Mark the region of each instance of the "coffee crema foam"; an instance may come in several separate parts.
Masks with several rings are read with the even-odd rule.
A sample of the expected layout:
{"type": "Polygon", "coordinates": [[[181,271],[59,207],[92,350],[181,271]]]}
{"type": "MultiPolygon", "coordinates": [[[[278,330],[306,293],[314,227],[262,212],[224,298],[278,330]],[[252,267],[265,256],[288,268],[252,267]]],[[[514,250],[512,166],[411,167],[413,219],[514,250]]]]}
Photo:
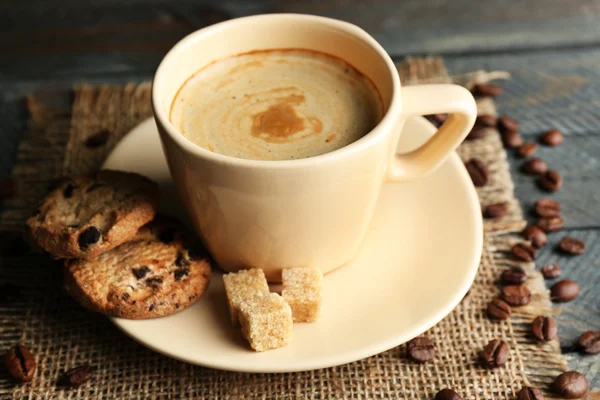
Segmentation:
{"type": "Polygon", "coordinates": [[[213,152],[238,158],[266,160],[284,160],[304,158],[327,153],[348,145],[370,132],[382,118],[383,106],[376,88],[372,82],[349,64],[338,58],[314,51],[289,49],[260,51],[239,55],[212,63],[196,73],[183,85],[172,104],[170,118],[172,124],[188,139],[198,145],[213,152]]]}

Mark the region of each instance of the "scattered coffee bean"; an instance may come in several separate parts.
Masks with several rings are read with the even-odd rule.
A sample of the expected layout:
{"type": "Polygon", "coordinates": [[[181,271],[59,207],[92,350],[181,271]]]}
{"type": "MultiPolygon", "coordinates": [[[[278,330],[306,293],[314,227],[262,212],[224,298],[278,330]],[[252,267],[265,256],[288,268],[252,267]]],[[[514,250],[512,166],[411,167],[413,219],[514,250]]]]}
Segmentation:
{"type": "Polygon", "coordinates": [[[453,390],[446,388],[441,390],[436,394],[434,400],[463,400],[461,396],[459,395],[453,390]]]}
{"type": "Polygon", "coordinates": [[[465,163],[465,166],[473,182],[476,187],[481,187],[486,185],[489,178],[489,174],[486,166],[483,162],[476,158],[474,158],[465,163]]]}
{"type": "Polygon", "coordinates": [[[500,202],[502,203],[496,203],[488,205],[484,210],[484,216],[487,218],[499,218],[505,216],[508,212],[507,204],[504,202],[500,202]]]}
{"type": "Polygon", "coordinates": [[[484,348],[481,354],[482,361],[487,367],[491,368],[495,368],[503,366],[507,361],[509,357],[510,353],[510,349],[507,343],[501,340],[495,339],[487,344],[484,348]]]}
{"type": "Polygon", "coordinates": [[[475,125],[483,126],[488,127],[494,127],[498,124],[497,123],[498,120],[496,116],[488,114],[484,114],[482,115],[478,115],[475,122],[475,125]]]}
{"type": "Polygon", "coordinates": [[[548,199],[539,199],[534,205],[534,209],[537,215],[541,217],[557,217],[561,215],[561,206],[558,202],[548,199]]]}
{"type": "Polygon", "coordinates": [[[545,279],[554,279],[560,276],[562,272],[560,265],[556,264],[550,264],[542,267],[541,271],[545,279]]]}
{"type": "Polygon", "coordinates": [[[526,142],[517,148],[517,154],[521,157],[525,158],[530,156],[536,152],[537,150],[537,146],[535,143],[531,142],[526,142]]]}
{"type": "Polygon", "coordinates": [[[543,400],[545,399],[542,393],[539,389],[532,387],[523,387],[517,394],[517,400],[543,400]]]}
{"type": "Polygon", "coordinates": [[[564,220],[560,217],[555,217],[541,218],[536,222],[536,226],[543,230],[545,232],[555,232],[561,229],[564,224],[564,220]]]}
{"type": "Polygon", "coordinates": [[[467,134],[466,140],[476,140],[481,138],[485,136],[485,132],[486,134],[488,127],[476,124],[472,127],[472,128],[468,135],[467,134]]]}
{"type": "Polygon", "coordinates": [[[538,182],[541,188],[549,192],[554,192],[558,190],[562,185],[562,178],[558,172],[554,170],[549,169],[546,173],[541,176],[538,182]]]}
{"type": "Polygon", "coordinates": [[[504,146],[508,148],[516,148],[520,146],[524,143],[524,141],[520,134],[516,131],[510,130],[503,132],[501,136],[504,146]]]}
{"type": "Polygon", "coordinates": [[[501,116],[498,120],[498,127],[501,132],[512,131],[518,132],[519,128],[519,122],[514,119],[508,116],[501,116]]]}
{"type": "Polygon", "coordinates": [[[36,363],[34,357],[28,348],[21,344],[19,344],[9,349],[4,357],[5,366],[8,372],[13,378],[19,382],[27,382],[32,380],[36,367],[36,363]]]}
{"type": "Polygon", "coordinates": [[[59,380],[59,385],[65,386],[76,387],[81,385],[89,381],[93,377],[94,371],[90,365],[86,364],[86,365],[79,366],[68,370],[63,373],[59,380]]]}
{"type": "Polygon", "coordinates": [[[503,88],[499,85],[487,83],[477,83],[472,87],[471,91],[474,96],[487,96],[494,97],[501,94],[503,92],[503,88]]]}
{"type": "Polygon", "coordinates": [[[584,396],[588,390],[588,382],[585,376],[578,372],[574,371],[567,371],[558,376],[553,382],[552,387],[553,392],[564,398],[571,399],[578,399],[584,396]]]}
{"type": "Polygon", "coordinates": [[[12,198],[17,194],[17,185],[15,181],[11,179],[2,179],[4,180],[0,180],[0,200],[2,200],[12,198]]]}
{"type": "Polygon", "coordinates": [[[591,354],[596,354],[600,353],[600,331],[588,331],[583,333],[578,340],[578,345],[581,350],[586,353],[591,354]]]}
{"type": "Polygon", "coordinates": [[[427,362],[431,360],[435,357],[436,353],[436,349],[434,344],[432,340],[425,336],[421,336],[413,339],[407,343],[407,355],[413,360],[419,362],[427,362]]]}
{"type": "Polygon", "coordinates": [[[533,247],[528,244],[524,243],[517,243],[511,248],[511,252],[514,258],[518,260],[525,261],[531,261],[535,260],[536,256],[536,251],[533,247]]]}
{"type": "Polygon", "coordinates": [[[512,311],[509,304],[502,300],[503,299],[495,298],[489,302],[487,309],[487,315],[492,319],[501,320],[505,320],[509,318],[512,311]]]}
{"type": "Polygon", "coordinates": [[[101,234],[99,230],[92,225],[79,234],[78,241],[79,246],[81,250],[85,250],[91,245],[98,242],[100,240],[101,234]]]}
{"type": "Polygon", "coordinates": [[[522,285],[510,285],[502,287],[501,292],[501,296],[503,300],[512,306],[523,306],[529,304],[531,300],[531,293],[528,288],[522,285]]]}
{"type": "Polygon", "coordinates": [[[574,299],[579,295],[580,289],[578,285],[575,281],[569,280],[563,280],[554,284],[550,289],[551,293],[551,299],[556,302],[568,302],[574,299]]]}
{"type": "Polygon", "coordinates": [[[110,134],[109,130],[103,129],[94,134],[87,138],[85,142],[85,146],[91,149],[93,149],[105,145],[108,141],[110,134]]]}
{"type": "Polygon", "coordinates": [[[503,271],[501,275],[501,281],[503,285],[521,285],[526,281],[528,277],[526,273],[522,268],[518,267],[513,267],[503,271]]]}
{"type": "Polygon", "coordinates": [[[556,129],[552,129],[552,130],[545,132],[540,138],[541,143],[552,147],[560,145],[563,141],[564,139],[564,135],[560,131],[556,129]]]}
{"type": "Polygon", "coordinates": [[[540,175],[545,173],[548,169],[547,165],[545,161],[539,158],[531,158],[522,165],[522,171],[529,175],[540,175]]]}
{"type": "Polygon", "coordinates": [[[566,236],[560,241],[559,246],[560,250],[565,253],[573,255],[579,255],[584,253],[586,249],[586,244],[582,241],[578,239],[572,237],[566,236]]]}
{"type": "Polygon", "coordinates": [[[547,244],[547,235],[541,229],[536,226],[528,226],[522,231],[522,235],[526,240],[530,241],[533,247],[539,249],[547,244]]]}
{"type": "Polygon", "coordinates": [[[557,326],[554,320],[551,317],[539,316],[533,320],[532,325],[532,333],[538,340],[543,341],[548,341],[552,340],[557,336],[558,330],[557,326]]]}

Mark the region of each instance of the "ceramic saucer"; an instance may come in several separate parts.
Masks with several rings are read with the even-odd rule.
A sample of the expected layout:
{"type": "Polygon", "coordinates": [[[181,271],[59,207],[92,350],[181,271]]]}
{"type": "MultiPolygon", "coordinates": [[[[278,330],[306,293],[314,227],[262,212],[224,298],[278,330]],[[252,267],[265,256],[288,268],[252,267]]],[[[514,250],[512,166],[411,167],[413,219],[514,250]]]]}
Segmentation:
{"type": "MultiPolygon", "coordinates": [[[[480,206],[472,183],[458,155],[453,154],[437,171],[424,179],[412,182],[384,184],[370,230],[356,260],[324,277],[324,303],[320,320],[312,324],[295,324],[291,343],[287,347],[262,353],[252,352],[237,329],[230,325],[220,271],[214,271],[209,288],[203,297],[192,307],[171,316],[149,320],[112,319],[114,323],[129,336],[151,349],[170,357],[191,363],[219,369],[249,372],[289,372],[331,367],[371,356],[399,345],[424,332],[446,316],[461,300],[468,290],[476,274],[482,250],[482,224],[480,206]]],[[[165,212],[178,215],[185,221],[175,194],[154,121],[150,118],[132,130],[118,145],[104,164],[104,168],[138,172],[160,183],[163,194],[162,204],[165,212]]],[[[434,127],[423,118],[413,118],[405,124],[398,150],[405,151],[417,146],[434,133],[434,127]]]]}

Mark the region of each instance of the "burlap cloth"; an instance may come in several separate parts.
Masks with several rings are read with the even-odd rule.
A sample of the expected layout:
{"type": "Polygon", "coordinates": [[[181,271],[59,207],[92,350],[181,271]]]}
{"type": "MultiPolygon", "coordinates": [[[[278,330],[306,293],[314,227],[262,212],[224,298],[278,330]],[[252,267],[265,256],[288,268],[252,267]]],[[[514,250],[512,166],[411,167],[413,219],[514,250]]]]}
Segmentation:
{"type": "MultiPolygon", "coordinates": [[[[426,334],[437,343],[438,354],[434,362],[419,365],[406,359],[404,345],[378,355],[342,366],[309,372],[278,374],[252,374],[227,372],[185,364],[152,352],[127,337],[102,316],[85,311],[62,292],[60,266],[46,258],[29,253],[14,239],[22,228],[23,222],[56,176],[95,172],[120,138],[140,121],[151,116],[149,83],[122,86],[78,87],[70,96],[57,97],[56,93],[41,93],[28,98],[30,120],[19,148],[18,160],[12,176],[18,183],[18,197],[6,201],[0,224],[3,238],[0,281],[20,287],[21,293],[0,301],[0,352],[19,342],[30,347],[37,357],[38,370],[32,383],[16,386],[4,372],[0,372],[0,398],[34,399],[59,398],[80,399],[84,398],[133,399],[143,398],[292,399],[362,399],[385,398],[431,399],[440,388],[452,387],[468,399],[511,399],[523,385],[534,385],[546,390],[551,379],[566,368],[557,340],[540,345],[528,334],[533,316],[552,311],[546,287],[532,263],[519,263],[510,259],[507,251],[519,238],[515,234],[525,226],[520,207],[513,194],[513,185],[499,134],[493,129],[481,140],[465,142],[458,151],[463,160],[478,156],[490,169],[491,183],[477,191],[482,205],[507,201],[511,212],[499,221],[485,221],[486,238],[479,271],[470,292],[455,310],[426,334]],[[535,297],[531,305],[515,310],[510,321],[492,322],[485,315],[486,303],[498,293],[497,278],[505,267],[517,264],[526,268],[531,276],[527,283],[535,297]],[[501,338],[511,345],[511,359],[503,368],[487,370],[478,363],[479,351],[491,338],[501,338]],[[55,383],[63,370],[88,362],[97,368],[93,381],[77,389],[61,389],[55,383]],[[111,133],[107,145],[91,149],[83,145],[87,138],[103,130],[111,133]]],[[[403,84],[451,81],[440,58],[408,59],[398,66],[403,84]]],[[[467,86],[497,76],[480,71],[454,80],[467,86]]],[[[483,99],[478,103],[480,113],[495,114],[493,100],[483,99]]]]}

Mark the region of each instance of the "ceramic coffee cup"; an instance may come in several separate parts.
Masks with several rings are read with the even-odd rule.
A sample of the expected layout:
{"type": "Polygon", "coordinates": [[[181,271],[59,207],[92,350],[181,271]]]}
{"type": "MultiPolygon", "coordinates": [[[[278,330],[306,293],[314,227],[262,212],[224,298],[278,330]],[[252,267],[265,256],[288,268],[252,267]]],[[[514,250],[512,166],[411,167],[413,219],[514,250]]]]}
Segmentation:
{"type": "Polygon", "coordinates": [[[421,178],[436,169],[467,135],[476,119],[476,106],[472,95],[462,87],[448,84],[402,87],[394,64],[383,48],[365,31],[354,25],[337,20],[314,16],[290,14],[269,14],[231,20],[196,31],[183,39],[165,56],[156,73],[152,88],[152,101],[155,119],[173,180],[191,221],[217,263],[228,272],[250,267],[262,267],[270,281],[278,281],[282,268],[301,266],[318,267],[325,273],[345,264],[356,255],[365,236],[383,183],[389,181],[404,181],[421,178]],[[331,54],[348,62],[372,80],[382,96],[385,112],[383,119],[370,133],[343,148],[318,156],[298,160],[270,161],[241,159],[215,153],[190,142],[169,122],[169,109],[179,89],[189,77],[208,63],[249,51],[283,48],[302,48],[331,54]],[[433,137],[418,149],[406,154],[396,154],[396,146],[404,123],[408,117],[438,113],[452,114],[433,137]]]}

